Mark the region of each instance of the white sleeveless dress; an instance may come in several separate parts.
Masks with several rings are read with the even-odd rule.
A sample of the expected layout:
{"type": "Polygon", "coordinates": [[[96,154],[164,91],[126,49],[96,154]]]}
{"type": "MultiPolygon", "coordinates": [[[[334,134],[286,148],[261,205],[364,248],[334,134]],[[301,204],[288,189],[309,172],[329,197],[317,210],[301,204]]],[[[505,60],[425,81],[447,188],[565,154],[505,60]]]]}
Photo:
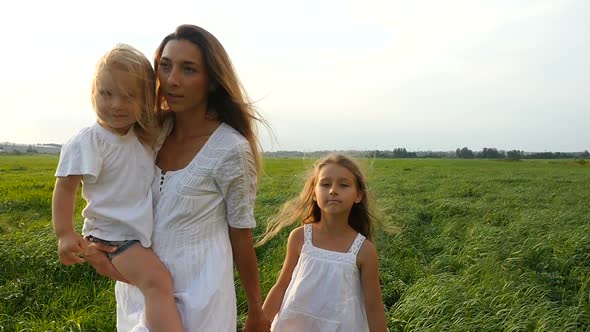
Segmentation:
{"type": "Polygon", "coordinates": [[[304,227],[304,242],[299,260],[293,272],[292,278],[284,296],[279,313],[273,321],[271,331],[276,332],[358,332],[369,331],[365,308],[360,276],[356,263],[356,256],[365,238],[362,234],[358,234],[348,252],[344,253],[332,251],[314,247],[312,243],[312,225],[307,223],[304,227]]]}

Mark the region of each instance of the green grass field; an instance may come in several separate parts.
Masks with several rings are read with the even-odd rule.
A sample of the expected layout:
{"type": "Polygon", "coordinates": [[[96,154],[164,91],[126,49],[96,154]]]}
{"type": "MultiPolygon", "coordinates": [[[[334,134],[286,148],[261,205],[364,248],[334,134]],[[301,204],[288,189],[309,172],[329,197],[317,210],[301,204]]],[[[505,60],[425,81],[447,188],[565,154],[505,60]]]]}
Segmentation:
{"type": "MultiPolygon", "coordinates": [[[[375,241],[379,251],[382,288],[390,331],[590,331],[590,166],[569,160],[551,161],[536,160],[517,162],[478,160],[377,159],[361,161],[369,178],[370,185],[384,216],[385,225],[398,225],[403,230],[397,235],[378,230],[375,241]]],[[[99,276],[87,265],[64,267],[57,261],[56,244],[51,225],[51,197],[54,181],[53,173],[57,162],[57,156],[0,156],[0,331],[113,331],[115,324],[115,306],[112,282],[99,276]]],[[[304,173],[314,161],[309,159],[267,159],[260,183],[255,213],[259,224],[257,235],[262,232],[265,220],[287,199],[297,194],[302,185],[304,173]]],[[[281,268],[288,230],[258,249],[263,295],[271,288],[281,268]]],[[[243,320],[246,307],[242,289],[238,287],[238,310],[243,320]]],[[[79,199],[78,214],[85,203],[79,199]]]]}

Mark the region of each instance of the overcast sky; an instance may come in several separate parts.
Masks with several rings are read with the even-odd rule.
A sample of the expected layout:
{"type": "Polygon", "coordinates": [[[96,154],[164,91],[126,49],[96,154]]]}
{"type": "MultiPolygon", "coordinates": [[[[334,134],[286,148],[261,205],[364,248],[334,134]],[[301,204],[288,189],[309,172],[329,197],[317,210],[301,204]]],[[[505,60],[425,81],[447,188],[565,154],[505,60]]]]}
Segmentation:
{"type": "Polygon", "coordinates": [[[590,151],[590,2],[585,0],[446,0],[399,0],[197,1],[111,1],[21,1],[3,4],[0,22],[1,62],[3,66],[0,77],[0,142],[33,143],[63,143],[84,126],[92,124],[95,118],[90,102],[90,84],[95,64],[102,54],[119,42],[131,44],[151,58],[161,39],[178,25],[185,23],[200,25],[215,35],[227,49],[247,91],[275,132],[275,141],[263,134],[264,150],[391,150],[399,146],[411,150],[451,150],[465,146],[477,151],[485,147],[533,151],[590,151]]]}

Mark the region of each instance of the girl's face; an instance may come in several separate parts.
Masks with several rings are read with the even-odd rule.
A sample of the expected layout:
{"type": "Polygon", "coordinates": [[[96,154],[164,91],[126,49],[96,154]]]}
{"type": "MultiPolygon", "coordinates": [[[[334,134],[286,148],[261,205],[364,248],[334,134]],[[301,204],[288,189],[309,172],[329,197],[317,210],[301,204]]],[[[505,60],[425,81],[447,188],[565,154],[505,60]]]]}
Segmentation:
{"type": "Polygon", "coordinates": [[[318,174],[316,184],[314,190],[314,198],[321,210],[323,214],[327,213],[334,214],[348,214],[352,208],[353,204],[361,202],[362,197],[362,193],[357,190],[355,175],[346,168],[334,163],[329,163],[321,168],[318,174]]]}
{"type": "Polygon", "coordinates": [[[194,44],[186,40],[171,40],[164,46],[157,71],[158,78],[160,83],[161,92],[171,111],[176,112],[192,111],[207,107],[208,85],[208,76],[205,64],[201,50],[194,44]]]}
{"type": "Polygon", "coordinates": [[[95,93],[95,101],[97,116],[101,125],[106,128],[121,135],[125,135],[133,124],[137,122],[137,114],[140,114],[144,99],[143,92],[137,78],[127,72],[115,69],[102,74],[95,93]]]}

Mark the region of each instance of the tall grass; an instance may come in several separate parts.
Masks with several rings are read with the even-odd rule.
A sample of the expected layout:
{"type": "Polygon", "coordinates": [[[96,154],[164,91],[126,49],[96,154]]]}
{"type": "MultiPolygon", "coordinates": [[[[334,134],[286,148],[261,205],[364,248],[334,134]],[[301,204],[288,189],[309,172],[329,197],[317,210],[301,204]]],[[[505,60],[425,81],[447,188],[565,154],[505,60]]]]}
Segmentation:
{"type": "MultiPolygon", "coordinates": [[[[390,331],[590,331],[590,187],[590,165],[571,161],[532,161],[514,162],[474,160],[376,159],[362,161],[387,225],[399,225],[402,230],[398,235],[379,230],[375,240],[379,252],[381,281],[390,331]]],[[[53,174],[57,159],[52,156],[1,156],[0,161],[0,331],[111,331],[115,325],[115,307],[112,282],[99,276],[87,265],[66,267],[59,264],[56,255],[56,242],[52,233],[50,203],[54,180],[53,174]]],[[[305,159],[267,159],[260,183],[255,212],[259,225],[255,234],[262,234],[265,219],[277,211],[281,204],[298,193],[303,183],[303,174],[315,160],[305,159]]],[[[283,261],[288,229],[257,250],[263,294],[267,293],[276,280],[283,261]]],[[[246,304],[242,288],[238,285],[238,308],[241,322],[245,319],[246,304]]],[[[84,202],[79,199],[78,216],[84,202]]]]}

